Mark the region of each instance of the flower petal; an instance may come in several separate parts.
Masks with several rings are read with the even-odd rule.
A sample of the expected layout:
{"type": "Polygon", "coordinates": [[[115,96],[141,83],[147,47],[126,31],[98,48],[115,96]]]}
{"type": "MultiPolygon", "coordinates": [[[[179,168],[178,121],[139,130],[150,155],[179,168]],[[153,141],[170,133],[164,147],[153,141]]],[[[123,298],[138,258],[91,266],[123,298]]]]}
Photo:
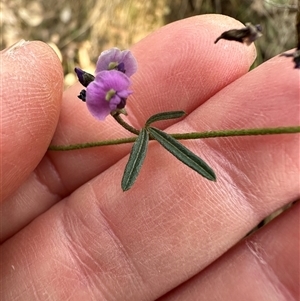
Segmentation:
{"type": "Polygon", "coordinates": [[[131,52],[132,51],[127,50],[123,50],[125,51],[122,51],[122,62],[124,63],[125,73],[126,75],[130,77],[131,76],[137,71],[137,62],[135,58],[131,52]]]}
{"type": "Polygon", "coordinates": [[[127,76],[131,76],[132,75],[136,72],[137,68],[137,64],[136,60],[132,54],[129,50],[126,50],[122,51],[117,48],[113,48],[109,50],[107,50],[102,52],[99,57],[96,65],[96,69],[95,73],[97,74],[102,71],[107,70],[109,70],[109,67],[110,63],[114,62],[122,65],[122,68],[118,71],[123,71],[123,68],[124,69],[127,76]]]}
{"type": "Polygon", "coordinates": [[[102,84],[96,81],[92,81],[94,82],[90,83],[86,90],[86,101],[87,107],[91,114],[98,119],[103,120],[105,119],[108,114],[109,116],[110,110],[109,102],[105,100],[105,98],[106,94],[102,84]]]}
{"type": "Polygon", "coordinates": [[[115,110],[125,106],[126,102],[127,101],[123,101],[132,93],[128,90],[130,83],[129,79],[124,73],[114,70],[109,71],[105,71],[99,72],[96,76],[94,81],[87,86],[86,93],[86,103],[89,110],[93,116],[103,121],[107,115],[111,112],[115,110]],[[115,95],[110,98],[106,101],[106,95],[112,90],[116,91],[115,95]]]}

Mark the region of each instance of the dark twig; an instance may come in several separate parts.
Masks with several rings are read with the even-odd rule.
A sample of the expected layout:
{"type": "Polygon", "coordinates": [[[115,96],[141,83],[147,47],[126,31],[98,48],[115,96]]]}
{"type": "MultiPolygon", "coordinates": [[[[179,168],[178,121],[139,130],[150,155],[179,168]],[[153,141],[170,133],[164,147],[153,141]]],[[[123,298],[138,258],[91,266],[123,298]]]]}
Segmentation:
{"type": "Polygon", "coordinates": [[[296,23],[297,41],[297,50],[292,53],[284,53],[280,55],[282,56],[289,57],[293,57],[293,60],[295,64],[295,68],[296,68],[300,69],[300,7],[298,7],[296,19],[296,23]]]}

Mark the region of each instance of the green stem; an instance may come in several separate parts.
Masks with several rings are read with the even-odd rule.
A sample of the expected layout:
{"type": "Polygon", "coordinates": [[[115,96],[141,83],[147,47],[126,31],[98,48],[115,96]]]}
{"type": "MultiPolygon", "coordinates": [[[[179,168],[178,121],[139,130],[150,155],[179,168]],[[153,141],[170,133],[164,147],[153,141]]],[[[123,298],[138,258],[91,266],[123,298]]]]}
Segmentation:
{"type": "MultiPolygon", "coordinates": [[[[226,137],[243,136],[266,135],[283,134],[287,134],[300,133],[300,126],[295,126],[291,127],[265,128],[244,129],[234,130],[208,131],[206,132],[179,133],[171,134],[171,136],[179,140],[188,139],[200,139],[209,138],[226,137]]],[[[87,143],[70,145],[53,145],[49,146],[48,150],[57,151],[64,151],[95,147],[102,146],[115,145],[119,144],[132,143],[138,138],[136,137],[129,137],[131,138],[126,138],[87,143]]],[[[137,134],[138,130],[135,129],[130,126],[131,128],[135,130],[134,134],[137,134]]],[[[134,132],[130,130],[130,132],[134,132]]]]}
{"type": "Polygon", "coordinates": [[[91,142],[78,144],[67,145],[50,145],[48,149],[48,150],[55,151],[65,151],[81,149],[88,148],[104,146],[115,145],[120,144],[131,143],[135,142],[135,141],[137,137],[129,137],[131,138],[126,138],[107,140],[95,142],[91,142]]]}
{"type": "Polygon", "coordinates": [[[288,134],[299,133],[300,131],[300,126],[296,126],[292,127],[286,127],[268,128],[264,128],[242,129],[227,130],[215,131],[199,132],[187,133],[171,134],[174,138],[182,140],[185,139],[197,139],[223,137],[246,136],[265,135],[284,134],[288,134]]]}
{"type": "Polygon", "coordinates": [[[136,135],[139,135],[140,131],[133,127],[127,123],[121,118],[120,113],[114,113],[116,114],[111,114],[114,119],[123,127],[130,132],[136,135]]]}

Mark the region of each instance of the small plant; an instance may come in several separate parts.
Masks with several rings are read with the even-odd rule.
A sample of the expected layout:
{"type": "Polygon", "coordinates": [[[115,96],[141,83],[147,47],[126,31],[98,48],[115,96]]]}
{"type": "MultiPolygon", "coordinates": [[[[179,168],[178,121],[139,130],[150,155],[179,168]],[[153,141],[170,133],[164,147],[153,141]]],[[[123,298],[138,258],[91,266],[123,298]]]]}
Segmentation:
{"type": "MultiPolygon", "coordinates": [[[[96,67],[95,76],[75,67],[75,71],[81,84],[86,88],[81,91],[78,98],[85,102],[90,113],[96,118],[102,121],[110,114],[123,128],[137,136],[135,137],[65,146],[50,146],[48,150],[57,150],[64,151],[83,148],[134,142],[123,176],[121,183],[123,191],[130,189],[134,183],[140,171],[147,152],[148,145],[150,140],[154,140],[161,144],[164,148],[179,160],[186,165],[208,180],[213,181],[217,181],[217,175],[209,165],[177,140],[184,139],[196,139],[214,137],[223,137],[253,135],[263,135],[296,133],[300,132],[300,126],[270,128],[224,130],[209,132],[181,133],[182,134],[169,134],[153,126],[154,122],[171,119],[181,118],[185,115],[185,111],[176,111],[162,112],[154,115],[149,118],[141,129],[137,129],[123,120],[122,115],[127,115],[126,108],[126,104],[129,96],[133,93],[130,89],[131,82],[130,78],[137,70],[137,61],[129,50],[122,51],[116,48],[114,48],[101,53],[98,59],[96,67]]],[[[262,29],[260,25],[254,25],[247,23],[245,28],[239,29],[233,29],[222,33],[215,41],[215,43],[222,39],[244,43],[249,45],[257,39],[262,36],[262,29]]],[[[293,57],[295,64],[295,68],[300,68],[300,44],[299,40],[300,24],[300,13],[298,12],[297,22],[298,42],[297,50],[292,54],[283,54],[284,56],[293,57]]]]}

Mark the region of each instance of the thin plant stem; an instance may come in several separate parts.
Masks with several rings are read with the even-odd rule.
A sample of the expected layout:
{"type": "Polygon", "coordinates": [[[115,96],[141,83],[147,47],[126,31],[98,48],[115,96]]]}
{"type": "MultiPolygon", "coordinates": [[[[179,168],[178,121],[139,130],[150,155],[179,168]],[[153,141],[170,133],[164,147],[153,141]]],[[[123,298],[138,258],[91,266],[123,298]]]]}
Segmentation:
{"type": "Polygon", "coordinates": [[[79,144],[65,145],[50,145],[48,149],[48,150],[53,151],[66,151],[82,149],[96,147],[114,145],[129,143],[134,143],[137,137],[130,137],[128,138],[114,139],[110,140],[106,140],[94,142],[83,143],[79,144]]]}
{"type": "MultiPolygon", "coordinates": [[[[215,138],[225,137],[248,136],[266,135],[287,134],[291,134],[300,133],[300,126],[292,126],[290,127],[264,128],[245,129],[233,130],[210,131],[204,132],[180,133],[170,134],[173,138],[180,140],[196,139],[215,138]]],[[[138,137],[130,137],[128,138],[117,139],[111,140],[106,140],[102,141],[79,144],[67,145],[53,145],[49,146],[48,150],[57,151],[66,151],[80,149],[95,147],[113,145],[129,143],[133,143],[138,137]]],[[[149,140],[153,140],[151,136],[149,140]]]]}
{"type": "Polygon", "coordinates": [[[140,131],[130,125],[122,119],[119,113],[114,113],[116,114],[111,114],[114,119],[123,127],[130,132],[136,135],[139,135],[140,131]]]}
{"type": "Polygon", "coordinates": [[[215,131],[199,132],[171,134],[174,138],[179,140],[188,139],[197,139],[223,137],[246,136],[268,135],[283,134],[288,134],[299,133],[300,131],[300,126],[297,126],[293,127],[286,127],[268,128],[264,128],[242,129],[227,130],[215,131]]]}

